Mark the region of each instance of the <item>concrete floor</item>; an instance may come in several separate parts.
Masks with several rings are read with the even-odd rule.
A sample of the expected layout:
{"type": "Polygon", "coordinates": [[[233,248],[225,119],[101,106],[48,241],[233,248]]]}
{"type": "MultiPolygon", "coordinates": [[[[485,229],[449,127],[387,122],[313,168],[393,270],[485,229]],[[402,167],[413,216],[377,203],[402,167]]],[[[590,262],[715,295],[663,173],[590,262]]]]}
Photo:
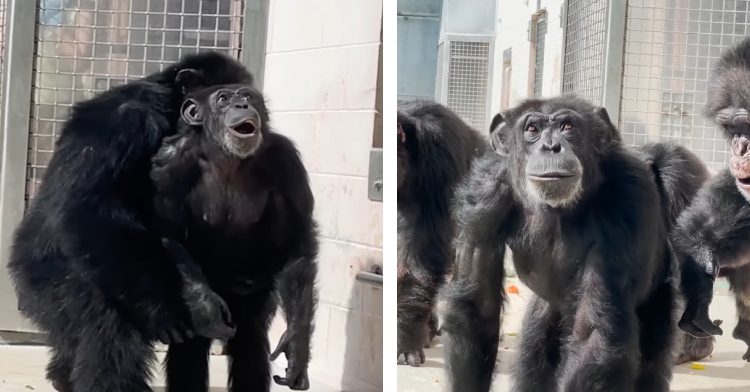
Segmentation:
{"type": "MultiPolygon", "coordinates": [[[[720,279],[716,284],[714,300],[711,309],[711,317],[724,320],[722,327],[725,335],[718,337],[712,357],[697,363],[705,366],[705,370],[693,370],[690,363],[675,367],[673,381],[671,387],[671,391],[716,392],[750,392],[750,364],[740,360],[747,347],[744,343],[731,338],[731,332],[736,324],[736,315],[733,298],[728,295],[726,283],[720,279]]],[[[505,334],[504,341],[500,343],[495,379],[493,385],[493,392],[509,392],[510,372],[517,353],[521,323],[526,303],[530,295],[530,291],[515,279],[509,279],[507,284],[516,285],[520,291],[518,295],[510,294],[510,303],[507,309],[503,327],[505,334]]],[[[443,370],[443,346],[437,337],[432,348],[426,350],[427,359],[421,367],[415,368],[404,365],[397,365],[398,392],[440,392],[445,390],[446,380],[443,370]]]]}
{"type": "MultiPolygon", "coordinates": [[[[43,346],[28,346],[0,345],[0,392],[22,392],[26,391],[45,392],[56,392],[44,377],[44,371],[47,361],[47,349],[43,346]]],[[[227,369],[225,357],[221,356],[211,356],[211,369],[210,392],[226,392],[227,369]]],[[[337,390],[312,380],[309,392],[334,392],[337,390]]],[[[159,370],[155,371],[156,379],[153,383],[155,392],[165,392],[163,377],[159,370]]],[[[282,375],[286,363],[282,357],[273,363],[273,374],[282,375]]],[[[291,391],[286,387],[282,387],[272,383],[272,392],[291,391]]],[[[161,352],[159,356],[160,361],[164,358],[161,352]]]]}

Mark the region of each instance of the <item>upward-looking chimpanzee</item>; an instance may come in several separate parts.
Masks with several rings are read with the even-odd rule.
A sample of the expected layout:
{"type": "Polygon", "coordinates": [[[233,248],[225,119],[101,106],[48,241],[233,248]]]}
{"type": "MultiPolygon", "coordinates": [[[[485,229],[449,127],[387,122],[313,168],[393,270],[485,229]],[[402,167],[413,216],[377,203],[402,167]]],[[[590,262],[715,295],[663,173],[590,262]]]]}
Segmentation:
{"type": "MultiPolygon", "coordinates": [[[[8,267],[25,315],[46,332],[52,355],[46,375],[58,391],[101,391],[142,392],[150,390],[147,382],[154,356],[152,342],[158,338],[166,342],[179,341],[194,334],[227,339],[234,331],[221,327],[221,314],[216,310],[225,308],[225,303],[205,286],[193,291],[195,284],[201,285],[200,270],[170,257],[176,247],[168,242],[165,248],[159,235],[153,231],[153,185],[150,180],[151,159],[158,149],[164,136],[172,134],[185,93],[200,86],[228,83],[252,83],[252,77],[239,62],[217,52],[207,52],[187,56],[161,72],[110,90],[74,106],[61,134],[38,193],[16,231],[8,267]],[[213,321],[220,323],[218,331],[211,328],[213,321]]],[[[226,284],[234,283],[228,274],[226,284]]]]}
{"type": "Polygon", "coordinates": [[[438,331],[437,318],[434,312],[436,293],[444,282],[453,254],[452,242],[454,226],[451,217],[450,208],[455,186],[469,171],[472,161],[487,150],[488,143],[449,109],[437,103],[424,101],[416,101],[400,105],[398,111],[398,263],[397,294],[398,322],[397,339],[398,355],[404,354],[406,362],[413,366],[418,366],[424,362],[423,346],[429,346],[429,342],[438,331]]]}
{"type": "MultiPolygon", "coordinates": [[[[670,279],[676,267],[667,234],[667,207],[679,191],[666,186],[662,177],[656,180],[646,164],[623,146],[618,130],[611,123],[606,111],[576,97],[560,97],[527,101],[497,117],[492,139],[497,154],[487,154],[472,168],[472,173],[457,193],[457,213],[458,230],[453,280],[444,291],[448,304],[442,328],[446,343],[446,365],[452,391],[489,391],[496,359],[501,309],[506,299],[502,289],[504,245],[512,249],[515,268],[521,280],[535,293],[527,311],[515,373],[515,391],[601,392],[668,391],[673,360],[675,290],[670,279]],[[670,197],[661,199],[657,181],[670,197]]],[[[683,173],[691,168],[663,168],[657,172],[683,173]]],[[[653,160],[674,165],[685,164],[680,160],[653,160]]]]}
{"type": "MultiPolygon", "coordinates": [[[[167,138],[155,158],[151,175],[156,187],[155,206],[163,233],[171,238],[179,238],[192,257],[201,267],[213,289],[227,302],[237,329],[234,337],[228,341],[230,387],[233,392],[270,391],[268,327],[276,308],[275,281],[281,275],[285,276],[278,288],[288,327],[276,355],[285,351],[289,364],[285,378],[276,378],[277,383],[301,390],[308,389],[307,367],[309,359],[309,345],[316,300],[314,285],[318,247],[313,211],[314,201],[306,171],[295,147],[289,139],[272,131],[262,94],[251,86],[242,84],[210,87],[190,95],[181,109],[182,117],[178,134],[167,138]],[[240,295],[224,289],[223,280],[227,275],[236,275],[254,282],[254,291],[240,295]]],[[[207,392],[209,338],[197,337],[178,344],[170,344],[167,360],[167,385],[171,392],[207,392]]]]}
{"type": "MultiPolygon", "coordinates": [[[[726,276],[736,299],[738,322],[731,336],[750,345],[750,171],[750,82],[750,38],[746,38],[721,56],[710,78],[707,103],[703,114],[718,125],[722,132],[731,142],[729,168],[721,171],[697,196],[693,204],[679,217],[674,237],[676,249],[687,256],[684,265],[687,275],[695,279],[684,280],[683,289],[690,301],[679,325],[686,331],[697,336],[721,335],[721,329],[712,323],[708,316],[708,309],[712,296],[713,279],[717,276],[726,276]]],[[[750,347],[741,358],[750,362],[750,347]]]]}

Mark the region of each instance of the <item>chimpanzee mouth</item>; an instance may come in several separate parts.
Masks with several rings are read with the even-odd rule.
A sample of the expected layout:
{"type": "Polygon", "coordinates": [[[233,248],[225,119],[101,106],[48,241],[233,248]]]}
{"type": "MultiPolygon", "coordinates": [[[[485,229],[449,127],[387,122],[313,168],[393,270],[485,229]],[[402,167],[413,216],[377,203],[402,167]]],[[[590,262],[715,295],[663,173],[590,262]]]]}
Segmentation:
{"type": "Polygon", "coordinates": [[[571,178],[576,177],[576,174],[567,172],[549,172],[547,173],[529,173],[528,176],[531,179],[535,181],[550,181],[570,179],[571,178]]]}
{"type": "Polygon", "coordinates": [[[736,182],[739,183],[737,184],[744,188],[750,188],[750,177],[746,177],[748,178],[736,178],[736,182]]]}
{"type": "Polygon", "coordinates": [[[253,136],[257,131],[258,127],[255,121],[251,120],[248,120],[244,122],[229,128],[233,133],[238,136],[245,137],[253,136]]]}

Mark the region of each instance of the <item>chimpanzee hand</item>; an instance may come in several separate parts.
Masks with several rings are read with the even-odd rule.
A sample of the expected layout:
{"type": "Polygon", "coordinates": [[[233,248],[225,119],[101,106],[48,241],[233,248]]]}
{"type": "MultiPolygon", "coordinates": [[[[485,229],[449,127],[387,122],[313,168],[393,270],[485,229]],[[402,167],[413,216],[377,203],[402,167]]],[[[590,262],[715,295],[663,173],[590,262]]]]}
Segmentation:
{"type": "Polygon", "coordinates": [[[179,322],[174,325],[158,333],[158,340],[165,345],[182,343],[182,342],[195,336],[194,330],[189,329],[183,322],[179,322]]]}
{"type": "Polygon", "coordinates": [[[288,364],[286,371],[285,377],[274,375],[273,378],[278,385],[287,386],[293,390],[309,390],[309,382],[307,370],[309,359],[309,344],[307,336],[295,336],[296,333],[287,329],[283,334],[279,342],[277,347],[270,356],[271,361],[275,360],[282,352],[285,354],[288,364]]]}
{"type": "Polygon", "coordinates": [[[222,298],[205,286],[195,285],[185,288],[183,295],[189,310],[195,334],[209,338],[225,341],[231,339],[235,334],[235,328],[227,305],[222,298]]]}
{"type": "MultiPolygon", "coordinates": [[[[178,242],[167,238],[162,238],[162,244],[179,270],[183,280],[182,298],[189,312],[190,322],[194,334],[213,339],[226,340],[234,337],[235,330],[228,307],[224,300],[211,289],[199,266],[193,261],[187,249],[178,242]]],[[[182,335],[182,329],[178,325],[175,329],[178,336],[182,335]]]]}

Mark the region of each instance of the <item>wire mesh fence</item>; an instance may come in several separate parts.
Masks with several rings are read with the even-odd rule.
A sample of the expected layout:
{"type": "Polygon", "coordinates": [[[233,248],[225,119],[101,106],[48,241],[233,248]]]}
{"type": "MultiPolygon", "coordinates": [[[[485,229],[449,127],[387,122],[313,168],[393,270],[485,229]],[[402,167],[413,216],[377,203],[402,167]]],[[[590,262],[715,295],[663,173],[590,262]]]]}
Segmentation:
{"type": "Polygon", "coordinates": [[[537,17],[536,24],[535,49],[535,61],[534,78],[533,91],[534,97],[541,97],[542,93],[542,89],[544,66],[545,41],[547,30],[547,13],[542,13],[537,17]]]}
{"type": "Polygon", "coordinates": [[[728,160],[727,142],[712,124],[701,115],[706,99],[707,81],[711,70],[722,51],[748,35],[748,1],[664,0],[632,0],[628,1],[621,106],[621,127],[626,141],[635,144],[642,144],[648,141],[676,141],[692,150],[714,169],[725,167],[728,160]]]}
{"type": "Polygon", "coordinates": [[[447,106],[453,110],[470,125],[480,130],[485,130],[485,119],[487,112],[487,100],[490,42],[485,42],[450,41],[450,55],[448,77],[447,106]]]}
{"type": "Polygon", "coordinates": [[[243,0],[40,0],[38,7],[38,17],[28,161],[27,199],[33,198],[41,178],[54,150],[54,143],[73,103],[91,97],[98,92],[157,71],[188,53],[203,50],[219,50],[237,57],[239,53],[242,28],[243,0]]]}
{"type": "Polygon", "coordinates": [[[606,0],[570,0],[566,9],[566,16],[564,58],[564,63],[562,89],[562,94],[575,94],[591,101],[596,104],[601,104],[601,92],[602,82],[606,11],[606,0]]]}

